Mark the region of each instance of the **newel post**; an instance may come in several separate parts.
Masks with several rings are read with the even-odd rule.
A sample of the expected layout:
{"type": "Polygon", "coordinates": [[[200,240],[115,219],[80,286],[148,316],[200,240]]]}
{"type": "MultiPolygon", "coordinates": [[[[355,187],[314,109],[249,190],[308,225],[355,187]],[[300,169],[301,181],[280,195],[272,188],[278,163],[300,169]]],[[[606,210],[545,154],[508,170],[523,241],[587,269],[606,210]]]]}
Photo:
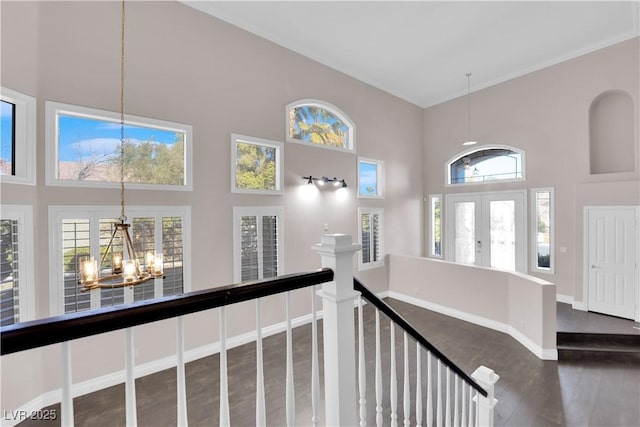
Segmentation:
{"type": "Polygon", "coordinates": [[[361,244],[353,244],[351,235],[339,234],[322,235],[320,244],[313,245],[312,249],[321,255],[322,267],[331,268],[334,272],[334,281],[325,283],[319,294],[323,299],[323,324],[326,425],[339,426],[352,426],[358,424],[357,413],[355,347],[354,312],[354,303],[359,293],[353,290],[353,255],[361,249],[361,244]]]}
{"type": "Polygon", "coordinates": [[[487,397],[478,394],[476,403],[477,405],[477,415],[478,425],[484,427],[493,427],[494,423],[494,408],[498,401],[494,396],[494,389],[495,383],[501,378],[493,370],[484,366],[479,366],[470,376],[482,387],[487,391],[487,397]]]}

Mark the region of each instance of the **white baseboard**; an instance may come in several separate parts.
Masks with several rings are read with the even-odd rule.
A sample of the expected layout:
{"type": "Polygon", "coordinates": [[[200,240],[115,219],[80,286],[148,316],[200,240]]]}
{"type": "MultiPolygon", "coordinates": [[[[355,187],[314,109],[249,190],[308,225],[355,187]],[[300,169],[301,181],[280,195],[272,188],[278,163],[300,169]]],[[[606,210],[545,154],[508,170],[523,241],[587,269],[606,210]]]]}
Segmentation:
{"type": "Polygon", "coordinates": [[[545,360],[557,360],[557,349],[546,349],[539,346],[519,331],[510,325],[465,312],[445,306],[430,302],[400,293],[393,291],[388,291],[388,296],[395,299],[423,308],[478,325],[484,327],[508,334],[516,340],[539,358],[545,360]]]}
{"type": "Polygon", "coordinates": [[[574,302],[574,298],[572,296],[560,294],[557,294],[556,297],[556,301],[562,303],[573,305],[574,302]]]}
{"type": "MultiPolygon", "coordinates": [[[[30,414],[43,408],[61,402],[62,390],[58,388],[44,393],[14,410],[4,408],[0,422],[1,427],[13,427],[26,418],[20,414],[30,414]]],[[[72,385],[72,396],[77,397],[120,384],[125,382],[125,371],[121,370],[72,385]]],[[[139,378],[171,368],[177,367],[177,355],[171,355],[134,367],[134,377],[139,378]]],[[[185,362],[191,362],[220,352],[220,342],[215,342],[210,344],[185,351],[185,362]]],[[[227,338],[227,350],[236,347],[256,341],[257,335],[255,330],[243,334],[227,338]]],[[[286,321],[264,327],[262,331],[263,338],[286,331],[286,321]]],[[[292,328],[311,323],[312,317],[311,313],[292,319],[292,328]]],[[[323,310],[317,312],[317,319],[323,318],[323,310]]]]}
{"type": "Polygon", "coordinates": [[[587,307],[584,301],[576,301],[574,300],[572,304],[572,308],[574,309],[583,311],[587,311],[587,307]]]}

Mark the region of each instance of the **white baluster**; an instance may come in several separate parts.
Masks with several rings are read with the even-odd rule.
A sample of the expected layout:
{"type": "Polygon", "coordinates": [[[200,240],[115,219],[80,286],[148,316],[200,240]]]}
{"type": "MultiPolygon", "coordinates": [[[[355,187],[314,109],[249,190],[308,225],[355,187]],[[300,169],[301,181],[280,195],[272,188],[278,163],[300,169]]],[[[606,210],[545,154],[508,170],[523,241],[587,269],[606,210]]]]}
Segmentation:
{"type": "Polygon", "coordinates": [[[457,374],[453,374],[454,386],[454,417],[453,422],[455,426],[459,426],[460,424],[459,411],[459,388],[458,383],[459,383],[457,374]]]}
{"type": "Polygon", "coordinates": [[[360,295],[358,298],[358,351],[359,355],[358,370],[358,380],[360,399],[359,403],[360,405],[360,427],[366,427],[366,366],[364,348],[364,337],[363,314],[363,303],[362,298],[360,295]]]}
{"type": "Polygon", "coordinates": [[[312,330],[312,427],[318,427],[319,399],[319,369],[318,354],[317,331],[317,319],[316,298],[317,286],[312,286],[311,289],[312,330]]]}
{"type": "Polygon", "coordinates": [[[436,423],[437,427],[443,427],[442,400],[442,390],[441,367],[441,362],[436,359],[437,367],[437,387],[436,406],[437,404],[436,411],[436,423]]]}
{"type": "Polygon", "coordinates": [[[433,413],[432,390],[432,360],[431,353],[427,351],[427,406],[426,411],[427,423],[427,427],[432,427],[433,423],[433,413]]]}
{"type": "Polygon", "coordinates": [[[469,425],[467,423],[466,393],[465,386],[466,388],[466,383],[465,381],[461,381],[461,414],[461,423],[460,425],[464,427],[469,425]]]}
{"type": "Polygon", "coordinates": [[[188,426],[186,384],[186,380],[184,356],[184,336],[183,317],[178,315],[176,325],[176,340],[177,362],[177,369],[176,373],[177,383],[177,426],[188,426]]]}
{"type": "Polygon", "coordinates": [[[421,362],[421,346],[419,342],[416,342],[416,399],[416,427],[422,427],[422,389],[421,385],[422,381],[421,362]]]}
{"type": "Polygon", "coordinates": [[[220,399],[219,410],[219,426],[229,426],[230,424],[228,388],[227,365],[226,333],[226,306],[221,306],[219,311],[220,347],[220,390],[219,395],[220,399]]]}
{"type": "Polygon", "coordinates": [[[403,335],[404,352],[403,393],[403,401],[404,423],[405,427],[410,427],[410,389],[409,374],[408,337],[408,333],[405,331],[403,335]]]}
{"type": "Polygon", "coordinates": [[[265,400],[264,377],[263,351],[261,317],[261,300],[259,297],[256,301],[256,426],[266,426],[266,411],[265,400]]]}
{"type": "Polygon", "coordinates": [[[446,384],[445,407],[445,426],[450,427],[451,425],[451,406],[450,402],[451,400],[450,395],[451,397],[450,378],[450,370],[447,366],[445,371],[446,379],[446,384]]]}
{"type": "Polygon", "coordinates": [[[74,426],[74,414],[72,390],[72,371],[71,354],[70,341],[61,342],[62,356],[62,390],[61,413],[61,426],[74,426]]]}
{"type": "Polygon", "coordinates": [[[397,384],[396,361],[395,338],[395,326],[393,322],[390,322],[390,351],[391,349],[390,358],[390,389],[391,423],[391,427],[397,427],[397,384]]]}
{"type": "Polygon", "coordinates": [[[290,299],[291,296],[289,290],[286,295],[286,370],[286,418],[287,426],[291,427],[295,425],[295,394],[294,389],[293,366],[292,334],[291,317],[290,308],[291,304],[290,299]]]}
{"type": "Polygon", "coordinates": [[[468,425],[470,426],[474,426],[475,424],[473,420],[474,411],[473,406],[473,387],[469,386],[469,397],[468,418],[468,425]]]}
{"type": "Polygon", "coordinates": [[[376,307],[375,315],[376,337],[376,343],[375,348],[376,348],[375,371],[375,384],[376,406],[376,427],[382,427],[383,422],[382,391],[382,380],[381,357],[380,322],[380,314],[378,309],[376,307]]]}
{"type": "Polygon", "coordinates": [[[134,351],[134,343],[133,328],[126,328],[126,345],[125,366],[126,374],[125,389],[126,411],[126,422],[127,426],[137,426],[137,418],[136,397],[134,368],[135,364],[134,351]]]}

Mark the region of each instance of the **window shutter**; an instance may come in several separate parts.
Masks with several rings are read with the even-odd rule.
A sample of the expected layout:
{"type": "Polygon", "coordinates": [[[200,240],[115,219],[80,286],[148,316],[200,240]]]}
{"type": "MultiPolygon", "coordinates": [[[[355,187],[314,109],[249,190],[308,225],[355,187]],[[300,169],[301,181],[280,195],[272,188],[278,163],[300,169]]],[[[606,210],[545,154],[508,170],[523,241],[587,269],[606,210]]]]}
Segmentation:
{"type": "Polygon", "coordinates": [[[18,221],[9,219],[1,219],[0,258],[0,305],[1,317],[0,322],[1,326],[5,326],[10,325],[19,321],[19,274],[18,237],[18,221]]]}

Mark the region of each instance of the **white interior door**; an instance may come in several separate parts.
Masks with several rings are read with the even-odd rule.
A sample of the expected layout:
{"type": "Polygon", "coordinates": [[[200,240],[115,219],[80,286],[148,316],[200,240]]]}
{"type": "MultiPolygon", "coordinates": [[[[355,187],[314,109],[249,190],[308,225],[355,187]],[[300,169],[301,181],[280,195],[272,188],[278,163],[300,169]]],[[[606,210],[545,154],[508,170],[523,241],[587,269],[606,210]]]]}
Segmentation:
{"type": "Polygon", "coordinates": [[[587,208],[588,226],[587,244],[588,258],[588,310],[630,319],[634,319],[637,287],[636,265],[637,259],[637,248],[636,209],[632,207],[587,208]]]}
{"type": "Polygon", "coordinates": [[[447,227],[447,242],[446,259],[463,264],[469,264],[490,267],[504,270],[526,272],[526,209],[525,205],[526,195],[524,191],[472,194],[447,195],[446,223],[447,227]]]}

